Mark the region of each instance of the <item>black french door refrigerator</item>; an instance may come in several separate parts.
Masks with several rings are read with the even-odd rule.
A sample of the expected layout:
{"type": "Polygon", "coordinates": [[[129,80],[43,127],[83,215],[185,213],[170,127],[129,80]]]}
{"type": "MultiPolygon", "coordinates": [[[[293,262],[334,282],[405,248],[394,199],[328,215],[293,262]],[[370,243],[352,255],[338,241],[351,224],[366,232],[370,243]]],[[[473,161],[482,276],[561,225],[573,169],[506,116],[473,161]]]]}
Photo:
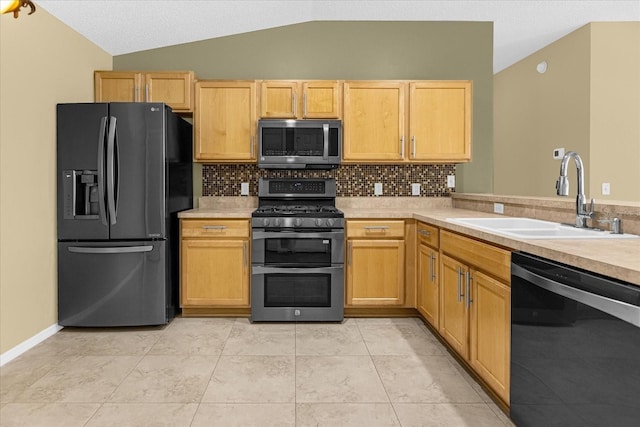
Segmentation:
{"type": "Polygon", "coordinates": [[[163,103],[90,103],[84,104],[57,104],[57,218],[58,240],[58,323],[63,326],[100,327],[158,325],[168,323],[175,315],[178,305],[178,212],[192,207],[192,126],[163,103]]]}

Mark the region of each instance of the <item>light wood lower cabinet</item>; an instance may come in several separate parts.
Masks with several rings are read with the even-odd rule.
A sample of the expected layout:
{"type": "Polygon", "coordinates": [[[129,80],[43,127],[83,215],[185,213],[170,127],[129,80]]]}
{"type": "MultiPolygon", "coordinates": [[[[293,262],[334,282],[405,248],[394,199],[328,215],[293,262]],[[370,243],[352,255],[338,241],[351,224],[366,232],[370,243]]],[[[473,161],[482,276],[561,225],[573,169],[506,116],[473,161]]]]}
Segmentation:
{"type": "Polygon", "coordinates": [[[405,254],[404,221],[371,221],[349,220],[347,224],[346,285],[345,306],[402,306],[405,302],[405,254]]]}
{"type": "Polygon", "coordinates": [[[441,263],[440,322],[439,332],[450,345],[462,357],[505,403],[509,404],[510,350],[510,252],[442,229],[440,236],[441,263]]]}
{"type": "Polygon", "coordinates": [[[473,271],[472,292],[473,300],[471,304],[470,323],[470,347],[469,362],[474,369],[496,393],[508,403],[509,399],[510,357],[510,287],[478,271],[473,271]]]}
{"type": "Polygon", "coordinates": [[[181,308],[249,307],[249,285],[250,259],[249,222],[245,220],[200,220],[182,219],[181,224],[181,244],[180,257],[181,267],[180,298],[181,308]]]}
{"type": "Polygon", "coordinates": [[[418,240],[418,290],[417,288],[418,300],[417,309],[424,317],[435,329],[439,329],[439,313],[440,283],[439,265],[440,261],[438,247],[439,245],[438,240],[439,230],[435,227],[429,226],[419,222],[417,226],[418,240]]]}

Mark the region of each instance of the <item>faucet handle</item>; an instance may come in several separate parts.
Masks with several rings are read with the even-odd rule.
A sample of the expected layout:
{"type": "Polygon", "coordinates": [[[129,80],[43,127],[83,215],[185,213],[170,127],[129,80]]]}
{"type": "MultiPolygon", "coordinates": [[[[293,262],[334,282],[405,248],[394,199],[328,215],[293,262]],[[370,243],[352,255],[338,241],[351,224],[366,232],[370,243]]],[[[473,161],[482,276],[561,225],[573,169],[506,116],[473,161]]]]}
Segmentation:
{"type": "Polygon", "coordinates": [[[594,216],[595,208],[595,200],[593,197],[590,202],[590,205],[588,213],[589,216],[592,217],[594,216]]]}
{"type": "Polygon", "coordinates": [[[611,234],[622,234],[621,227],[621,221],[619,218],[615,217],[611,219],[596,220],[600,223],[610,223],[611,225],[610,230],[611,234]]]}

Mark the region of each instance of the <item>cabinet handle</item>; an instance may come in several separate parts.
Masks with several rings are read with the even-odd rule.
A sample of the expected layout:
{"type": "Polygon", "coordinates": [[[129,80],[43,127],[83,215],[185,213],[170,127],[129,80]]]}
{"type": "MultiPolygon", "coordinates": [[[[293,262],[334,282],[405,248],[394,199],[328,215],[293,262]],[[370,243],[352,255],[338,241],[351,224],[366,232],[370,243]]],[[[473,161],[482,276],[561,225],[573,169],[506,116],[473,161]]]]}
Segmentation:
{"type": "Polygon", "coordinates": [[[253,135],[251,135],[250,146],[250,158],[254,159],[254,144],[255,136],[253,135]]]}
{"type": "Polygon", "coordinates": [[[416,153],[416,140],[415,136],[416,135],[412,136],[412,147],[411,158],[414,159],[415,159],[416,153]]]}
{"type": "Polygon", "coordinates": [[[459,266],[457,269],[458,278],[457,279],[457,290],[458,292],[457,301],[460,302],[462,301],[462,289],[461,282],[462,274],[462,270],[459,266]]]}
{"type": "Polygon", "coordinates": [[[247,255],[247,243],[245,240],[243,243],[243,260],[245,268],[248,264],[247,255]]]}
{"type": "Polygon", "coordinates": [[[435,271],[435,259],[436,259],[433,253],[430,253],[430,263],[431,281],[435,283],[436,276],[435,271]]]}
{"type": "Polygon", "coordinates": [[[149,102],[149,87],[148,83],[146,84],[145,85],[145,102],[149,102]]]}
{"type": "Polygon", "coordinates": [[[213,230],[222,231],[226,229],[228,227],[224,225],[204,225],[203,224],[202,229],[207,230],[213,230]]]}
{"type": "Polygon", "coordinates": [[[349,267],[351,265],[352,251],[352,243],[350,240],[348,243],[348,263],[349,267]]]}
{"type": "Polygon", "coordinates": [[[305,93],[303,93],[303,118],[307,118],[307,94],[305,93]]]}
{"type": "Polygon", "coordinates": [[[400,142],[401,148],[400,155],[401,153],[401,158],[404,159],[405,153],[404,138],[404,134],[402,137],[401,135],[400,142]]]}
{"type": "Polygon", "coordinates": [[[431,236],[431,232],[426,230],[418,230],[419,233],[425,236],[429,237],[431,236]]]}
{"type": "Polygon", "coordinates": [[[138,102],[139,87],[136,85],[134,85],[134,102],[138,102]]]}
{"type": "Polygon", "coordinates": [[[292,96],[292,104],[293,116],[295,117],[297,116],[296,99],[296,93],[294,92],[292,96]]]}
{"type": "Polygon", "coordinates": [[[468,309],[473,301],[471,297],[471,282],[472,278],[470,272],[466,272],[465,274],[466,278],[466,294],[467,292],[466,299],[466,306],[468,309]]]}
{"type": "Polygon", "coordinates": [[[388,227],[390,226],[364,226],[363,228],[368,231],[376,230],[381,231],[385,231],[390,228],[388,227]]]}

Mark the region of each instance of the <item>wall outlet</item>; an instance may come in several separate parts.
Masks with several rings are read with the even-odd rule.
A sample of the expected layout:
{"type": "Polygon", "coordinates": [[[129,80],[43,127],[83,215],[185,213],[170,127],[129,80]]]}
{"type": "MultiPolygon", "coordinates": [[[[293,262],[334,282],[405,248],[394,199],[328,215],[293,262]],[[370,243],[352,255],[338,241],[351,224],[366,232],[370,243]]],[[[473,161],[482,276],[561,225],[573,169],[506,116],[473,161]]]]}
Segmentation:
{"type": "Polygon", "coordinates": [[[450,188],[455,188],[455,175],[448,175],[447,178],[447,187],[450,188]]]}
{"type": "Polygon", "coordinates": [[[379,196],[383,194],[383,187],[382,183],[375,183],[374,186],[374,194],[375,196],[379,196]]]}
{"type": "Polygon", "coordinates": [[[609,195],[611,194],[610,183],[602,183],[601,187],[601,191],[602,195],[609,195]]]}
{"type": "Polygon", "coordinates": [[[553,151],[553,159],[560,160],[564,157],[565,151],[565,149],[563,148],[555,148],[553,151]]]}
{"type": "Polygon", "coordinates": [[[504,205],[501,203],[494,203],[494,207],[493,209],[494,213],[500,214],[504,214],[504,205]]]}
{"type": "Polygon", "coordinates": [[[420,196],[421,192],[421,184],[419,183],[412,183],[411,186],[411,192],[412,196],[420,196]]]}
{"type": "Polygon", "coordinates": [[[249,183],[247,182],[242,182],[241,185],[241,196],[248,196],[249,194],[249,183]]]}

